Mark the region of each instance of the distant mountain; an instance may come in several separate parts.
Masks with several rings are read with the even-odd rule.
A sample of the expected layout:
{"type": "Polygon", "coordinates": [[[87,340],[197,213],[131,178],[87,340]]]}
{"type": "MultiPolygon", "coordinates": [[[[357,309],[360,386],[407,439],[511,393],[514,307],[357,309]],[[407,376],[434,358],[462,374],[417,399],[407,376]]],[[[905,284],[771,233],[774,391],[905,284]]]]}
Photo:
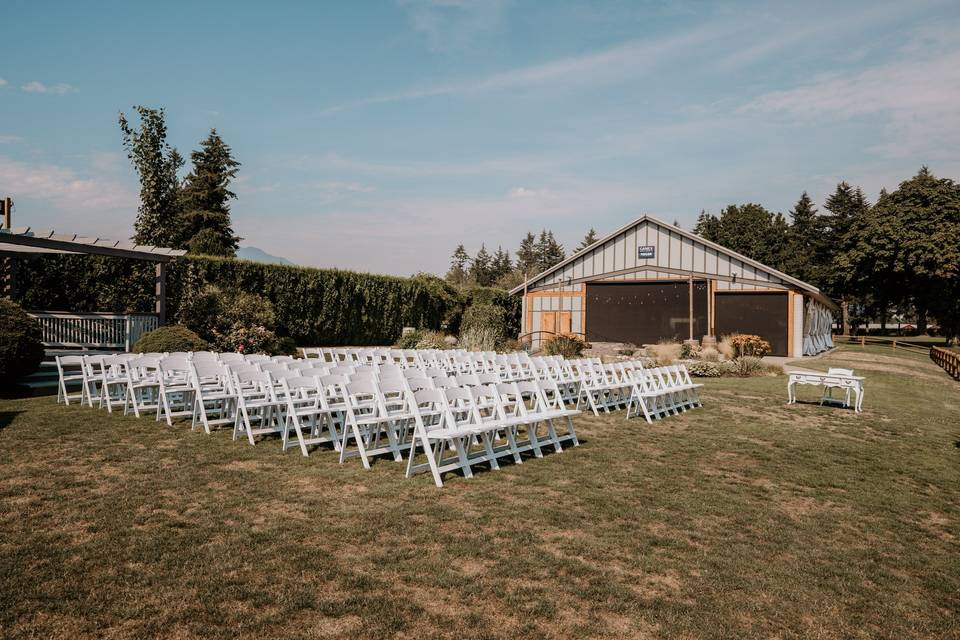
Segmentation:
{"type": "Polygon", "coordinates": [[[259,248],[250,246],[251,247],[239,247],[236,253],[236,258],[241,259],[271,264],[290,265],[294,265],[294,263],[283,257],[272,255],[259,248]]]}

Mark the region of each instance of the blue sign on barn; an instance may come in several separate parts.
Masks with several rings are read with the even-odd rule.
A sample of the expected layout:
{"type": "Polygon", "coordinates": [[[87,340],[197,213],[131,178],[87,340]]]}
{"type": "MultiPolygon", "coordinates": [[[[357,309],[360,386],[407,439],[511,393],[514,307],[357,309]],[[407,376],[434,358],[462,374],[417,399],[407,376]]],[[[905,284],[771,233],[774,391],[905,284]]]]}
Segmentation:
{"type": "Polygon", "coordinates": [[[638,259],[650,259],[655,258],[655,251],[656,247],[651,245],[645,246],[638,246],[638,259]]]}

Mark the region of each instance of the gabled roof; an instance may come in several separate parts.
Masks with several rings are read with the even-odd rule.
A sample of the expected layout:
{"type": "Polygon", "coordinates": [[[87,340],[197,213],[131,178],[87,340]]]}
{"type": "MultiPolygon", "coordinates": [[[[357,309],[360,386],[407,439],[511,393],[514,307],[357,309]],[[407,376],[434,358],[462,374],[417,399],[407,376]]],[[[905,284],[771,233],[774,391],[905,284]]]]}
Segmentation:
{"type": "Polygon", "coordinates": [[[543,280],[578,259],[603,246],[621,234],[648,222],[666,229],[695,243],[701,244],[717,252],[776,278],[806,292],[835,309],[836,305],[816,287],[743,255],[650,215],[644,215],[621,227],[585,248],[577,252],[550,268],[530,278],[526,282],[511,290],[511,294],[518,294],[531,285],[543,280]]]}
{"type": "Polygon", "coordinates": [[[0,252],[19,253],[65,253],[107,255],[156,262],[168,262],[186,254],[185,250],[143,245],[130,241],[119,241],[96,237],[81,236],[76,234],[59,234],[51,230],[34,230],[28,227],[0,229],[0,252]]]}

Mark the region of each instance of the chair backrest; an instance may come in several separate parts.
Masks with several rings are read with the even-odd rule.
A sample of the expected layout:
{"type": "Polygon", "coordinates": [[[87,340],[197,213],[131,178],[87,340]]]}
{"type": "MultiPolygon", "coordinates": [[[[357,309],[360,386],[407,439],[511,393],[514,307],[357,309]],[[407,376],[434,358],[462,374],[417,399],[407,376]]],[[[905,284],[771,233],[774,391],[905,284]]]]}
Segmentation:
{"type": "Polygon", "coordinates": [[[435,389],[436,387],[432,379],[420,377],[413,377],[405,379],[410,391],[415,393],[420,390],[429,389],[435,389]]]}
{"type": "Polygon", "coordinates": [[[196,361],[213,361],[215,362],[219,361],[219,354],[209,351],[199,351],[191,353],[191,360],[196,361]]]}
{"type": "Polygon", "coordinates": [[[315,377],[322,377],[329,374],[329,368],[321,366],[311,367],[308,365],[303,365],[299,368],[294,368],[291,370],[298,370],[302,376],[315,377]]]}
{"type": "Polygon", "coordinates": [[[219,354],[219,358],[220,362],[225,363],[235,363],[244,362],[244,358],[243,354],[234,352],[224,352],[219,354]]]}
{"type": "Polygon", "coordinates": [[[244,354],[244,360],[249,363],[257,363],[266,362],[270,360],[270,356],[263,354],[254,353],[252,354],[244,354]]]}
{"type": "Polygon", "coordinates": [[[489,384],[498,384],[502,381],[498,374],[490,372],[481,373],[475,375],[480,385],[489,384]]]}
{"type": "Polygon", "coordinates": [[[352,375],[356,367],[352,365],[339,365],[330,368],[330,375],[352,375]]]}
{"type": "Polygon", "coordinates": [[[827,375],[851,376],[854,375],[854,370],[845,368],[836,368],[832,367],[828,369],[827,375]]]}
{"type": "Polygon", "coordinates": [[[160,368],[163,373],[168,373],[189,371],[190,368],[189,361],[185,356],[177,355],[170,355],[160,361],[160,368]]]}
{"type": "Polygon", "coordinates": [[[460,374],[455,377],[457,384],[461,386],[476,386],[481,384],[476,374],[460,374]]]}
{"type": "Polygon", "coordinates": [[[192,368],[196,376],[201,379],[206,378],[219,378],[224,377],[227,371],[225,366],[215,360],[191,361],[192,368]]]}
{"type": "Polygon", "coordinates": [[[290,370],[285,363],[265,362],[260,364],[261,370],[271,373],[277,373],[290,370]]]}
{"type": "Polygon", "coordinates": [[[82,367],[84,364],[84,356],[78,355],[74,356],[69,355],[65,356],[56,356],[57,367],[62,370],[62,367],[67,366],[78,366],[82,367]]]}

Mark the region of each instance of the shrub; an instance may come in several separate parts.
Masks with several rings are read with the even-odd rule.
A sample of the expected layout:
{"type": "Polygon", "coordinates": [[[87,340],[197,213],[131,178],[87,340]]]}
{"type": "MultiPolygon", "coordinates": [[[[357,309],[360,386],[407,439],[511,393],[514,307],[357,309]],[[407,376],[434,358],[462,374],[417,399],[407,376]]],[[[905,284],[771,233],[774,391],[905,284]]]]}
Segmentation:
{"type": "Polygon", "coordinates": [[[395,345],[398,349],[449,349],[450,345],[447,340],[447,336],[442,332],[422,329],[418,329],[402,335],[395,345]]]}
{"type": "Polygon", "coordinates": [[[42,333],[40,325],[36,320],[25,313],[19,305],[5,298],[0,298],[0,380],[11,381],[26,376],[36,371],[44,357],[44,348],[42,344],[42,333]]]}
{"type": "Polygon", "coordinates": [[[488,327],[474,326],[466,329],[462,330],[459,337],[458,346],[463,349],[470,351],[495,351],[502,339],[502,335],[498,332],[488,327]]]}
{"type": "Polygon", "coordinates": [[[692,357],[694,352],[691,344],[687,342],[683,342],[680,347],[680,349],[678,357],[681,359],[688,359],[692,357]]]}
{"type": "Polygon", "coordinates": [[[237,290],[223,290],[214,286],[208,285],[199,292],[190,296],[181,310],[181,320],[191,329],[218,349],[226,351],[257,352],[272,352],[278,349],[277,336],[274,330],[276,319],[273,307],[269,300],[259,295],[237,290]]]}
{"type": "Polygon", "coordinates": [[[576,358],[581,356],[586,346],[584,341],[579,337],[571,335],[557,335],[549,338],[542,343],[541,350],[548,355],[559,355],[568,358],[576,358]]]}
{"type": "Polygon", "coordinates": [[[207,342],[188,328],[180,324],[164,326],[143,334],[132,347],[132,351],[136,353],[160,353],[186,351],[200,351],[208,348],[207,342]]]}
{"type": "Polygon", "coordinates": [[[394,346],[399,349],[415,349],[425,334],[424,330],[417,329],[416,330],[403,333],[394,346]]]}
{"type": "Polygon", "coordinates": [[[475,303],[466,308],[463,315],[460,326],[461,335],[464,331],[476,328],[483,328],[491,330],[498,334],[501,338],[506,336],[506,314],[502,307],[487,303],[475,303]]]}
{"type": "Polygon", "coordinates": [[[681,349],[680,343],[667,341],[662,341],[654,345],[650,345],[648,349],[658,365],[668,365],[677,360],[680,355],[681,349]]]}
{"type": "Polygon", "coordinates": [[[717,349],[712,347],[703,347],[698,354],[698,358],[702,361],[709,362],[718,362],[720,355],[717,349]]]}
{"type": "Polygon", "coordinates": [[[731,363],[727,362],[721,362],[698,360],[694,360],[686,365],[687,369],[691,376],[702,377],[719,377],[728,374],[732,371],[731,363]]]}
{"type": "Polygon", "coordinates": [[[767,369],[760,358],[751,356],[742,356],[732,361],[733,372],[737,375],[743,377],[747,377],[765,374],[767,369]]]}
{"type": "Polygon", "coordinates": [[[735,357],[747,356],[761,358],[769,353],[771,349],[769,342],[759,336],[750,334],[735,334],[728,337],[734,351],[735,357]]]}
{"type": "Polygon", "coordinates": [[[736,351],[731,341],[730,336],[722,336],[716,347],[718,353],[728,360],[732,360],[736,355],[736,351]]]}
{"type": "Polygon", "coordinates": [[[273,355],[299,355],[299,351],[296,343],[294,339],[288,336],[284,336],[276,339],[272,350],[273,355]]]}
{"type": "Polygon", "coordinates": [[[219,334],[215,344],[218,349],[225,351],[233,351],[243,353],[272,353],[276,350],[277,337],[275,333],[263,326],[247,326],[237,325],[224,334],[219,334]]]}
{"type": "Polygon", "coordinates": [[[489,304],[500,308],[503,312],[503,331],[505,336],[513,337],[519,335],[521,328],[521,314],[522,300],[520,296],[512,295],[506,290],[492,287],[473,287],[465,291],[465,302],[466,308],[479,304],[489,304]]]}

